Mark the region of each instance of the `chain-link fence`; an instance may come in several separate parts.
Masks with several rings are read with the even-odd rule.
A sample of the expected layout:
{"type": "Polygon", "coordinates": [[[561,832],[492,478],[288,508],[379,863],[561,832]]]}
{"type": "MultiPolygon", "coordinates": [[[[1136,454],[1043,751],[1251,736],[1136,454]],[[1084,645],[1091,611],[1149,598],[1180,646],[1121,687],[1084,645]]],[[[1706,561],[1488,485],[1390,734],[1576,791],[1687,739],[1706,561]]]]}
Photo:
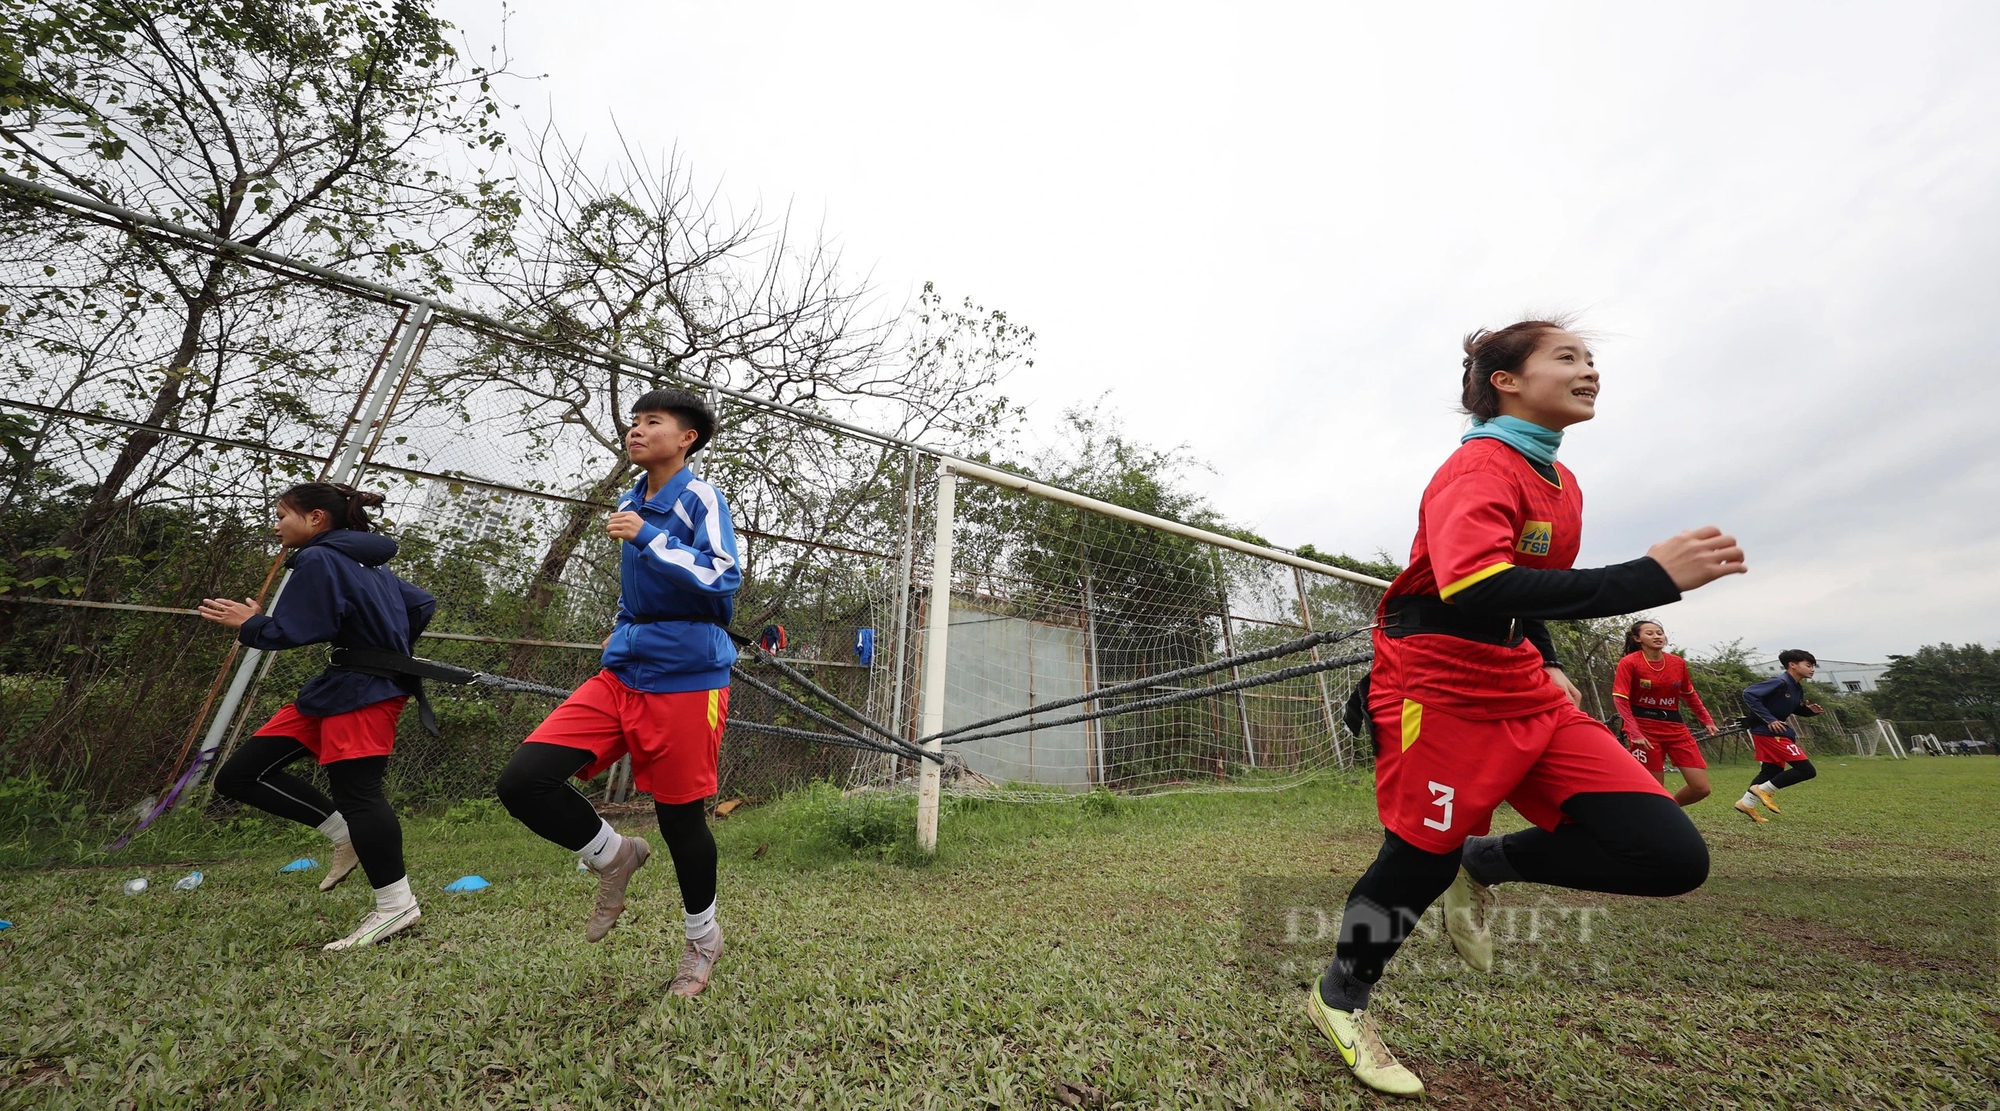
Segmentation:
{"type": "MultiPolygon", "coordinates": [[[[0,774],[37,774],[86,791],[105,809],[149,799],[205,751],[222,758],[327,661],[324,647],[264,655],[244,651],[192,609],[202,597],[279,598],[287,581],[269,524],[273,498],[290,483],[328,477],[386,493],[382,527],[400,543],[393,569],[440,599],[418,653],[445,662],[567,689],[592,674],[617,607],[619,554],[602,518],[637,475],[622,453],[622,417],[641,393],[669,383],[707,388],[723,429],[695,467],[731,501],[743,560],[736,629],[785,628],[784,658],[841,699],[909,739],[920,735],[921,638],[930,610],[936,455],[834,416],[808,390],[782,402],[706,385],[716,367],[653,365],[482,313],[231,246],[78,198],[36,192],[7,179],[0,194],[24,219],[0,239],[0,536],[0,774]]],[[[975,717],[974,674],[1010,707],[1257,649],[1311,630],[1364,625],[1377,594],[1287,553],[1233,550],[1098,513],[989,487],[959,520],[965,557],[951,581],[954,675],[939,697],[975,717]],[[972,651],[971,623],[1002,618],[1030,651],[1023,657],[995,639],[987,661],[972,651]]],[[[958,787],[1009,782],[1067,791],[1274,782],[1357,759],[1337,717],[1352,676],[1332,671],[1062,733],[1028,733],[1045,757],[1075,737],[1089,738],[1053,781],[1050,761],[989,759],[958,787]]],[[[441,736],[404,716],[390,786],[401,802],[447,801],[485,794],[512,749],[551,708],[546,696],[431,685],[441,736]]],[[[818,778],[907,781],[915,763],[731,727],[722,746],[722,793],[762,797],[818,778]]],[[[737,684],[731,721],[820,729],[800,708],[737,684]]],[[[1296,659],[1231,666],[1223,679],[1259,676],[1296,659]]],[[[614,770],[600,787],[607,802],[623,800],[630,782],[614,770]]]]}

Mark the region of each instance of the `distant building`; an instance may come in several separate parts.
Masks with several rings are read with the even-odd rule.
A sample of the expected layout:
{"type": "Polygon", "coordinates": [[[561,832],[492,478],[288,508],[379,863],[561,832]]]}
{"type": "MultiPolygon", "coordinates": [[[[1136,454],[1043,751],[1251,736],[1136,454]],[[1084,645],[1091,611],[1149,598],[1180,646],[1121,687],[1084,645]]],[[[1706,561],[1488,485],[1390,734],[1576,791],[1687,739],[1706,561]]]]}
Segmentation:
{"type": "Polygon", "coordinates": [[[468,542],[491,540],[514,542],[533,529],[538,500],[523,495],[445,479],[431,480],[426,491],[418,522],[427,532],[468,542]]]}
{"type": "MultiPolygon", "coordinates": [[[[1814,681],[1825,683],[1850,693],[1868,693],[1876,690],[1880,679],[1890,665],[1883,663],[1867,663],[1819,658],[1814,681]]],[[[1750,666],[1762,674],[1776,676],[1784,671],[1784,667],[1774,658],[1753,662],[1750,666]]]]}

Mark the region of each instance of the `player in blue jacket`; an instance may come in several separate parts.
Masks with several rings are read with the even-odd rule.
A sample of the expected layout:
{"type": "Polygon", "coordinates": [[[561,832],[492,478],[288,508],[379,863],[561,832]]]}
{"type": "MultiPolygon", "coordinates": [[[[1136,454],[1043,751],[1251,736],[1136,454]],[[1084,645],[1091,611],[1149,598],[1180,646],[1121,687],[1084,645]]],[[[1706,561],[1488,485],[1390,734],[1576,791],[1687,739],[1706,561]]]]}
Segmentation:
{"type": "MultiPolygon", "coordinates": [[[[296,698],[241,744],[216,774],[215,787],[222,795],[322,831],[333,841],[333,861],[319,889],[330,890],[360,865],[374,890],[376,906],[353,933],[324,947],[331,951],[373,944],[412,926],[422,917],[405,872],[400,824],[384,793],[383,780],[401,709],[416,689],[414,683],[332,666],[306,682],[296,698]],[[325,768],[333,796],[329,798],[308,782],[281,769],[309,753],[325,768]]],[[[201,615],[237,631],[240,643],[271,652],[321,643],[406,654],[435,611],[435,598],[391,573],[385,565],[399,549],[395,540],[371,531],[366,508],[382,504],[382,495],[322,482],[295,485],[278,498],[275,530],[283,547],[293,550],[286,562],[292,573],[270,615],[253,600],[204,599],[201,615]]]]}
{"type": "Polygon", "coordinates": [[[1745,688],[1741,697],[1749,714],[1754,753],[1761,767],[1735,808],[1757,823],[1768,821],[1756,808],[1760,805],[1774,813],[1782,813],[1772,797],[1775,791],[1816,777],[1816,771],[1786,719],[1793,716],[1813,716],[1822,712],[1821,706],[1808,700],[1802,683],[1814,677],[1817,659],[1810,652],[1794,649],[1781,652],[1777,660],[1785,670],[1779,675],[1745,688]]]}
{"type": "Polygon", "coordinates": [[[705,818],[705,801],[716,792],[719,743],[726,723],[730,672],[737,651],[726,631],[741,578],[736,539],[725,497],[688,468],[688,459],[713,438],[716,420],[700,397],[684,389],[661,389],[638,398],[625,442],[630,461],[646,472],[611,513],[606,532],[621,543],[621,598],[614,628],[604,645],[601,670],[549,716],[522,744],[499,779],[498,794],[511,814],[542,836],[573,851],[599,876],[599,892],[585,929],[588,942],[605,938],[624,908],[627,885],[652,852],[642,836],[620,836],[569,781],[592,778],[629,752],[634,786],[653,795],[661,836],[673,860],[686,915],[686,944],[670,992],[683,998],[703,991],[724,945],[716,914],[717,850],[705,818]]]}

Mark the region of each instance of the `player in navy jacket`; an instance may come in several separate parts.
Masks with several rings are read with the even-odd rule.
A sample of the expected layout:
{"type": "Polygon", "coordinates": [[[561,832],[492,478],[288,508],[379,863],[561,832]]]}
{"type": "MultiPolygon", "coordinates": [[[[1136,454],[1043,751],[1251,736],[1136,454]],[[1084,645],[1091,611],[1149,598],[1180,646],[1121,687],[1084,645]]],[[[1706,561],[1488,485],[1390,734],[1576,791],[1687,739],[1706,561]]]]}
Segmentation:
{"type": "MultiPolygon", "coordinates": [[[[376,905],[355,932],[325,947],[334,950],[372,944],[412,926],[421,916],[404,870],[400,824],[383,791],[383,778],[401,710],[414,688],[394,679],[330,666],[303,685],[296,698],[241,744],[216,775],[216,791],[275,815],[318,828],[334,842],[333,862],[319,889],[330,890],[360,865],[375,891],[376,905]],[[310,752],[326,770],[333,798],[282,769],[310,752]]],[[[398,552],[395,540],[371,531],[366,508],[382,504],[382,495],[317,481],[294,486],[278,498],[277,536],[292,553],[285,563],[292,572],[270,614],[262,614],[257,602],[210,598],[200,604],[203,616],[236,630],[240,643],[266,652],[323,643],[407,654],[436,609],[433,596],[395,576],[385,565],[398,552]]]]}
{"type": "Polygon", "coordinates": [[[621,598],[614,628],[605,641],[601,669],[526,739],[501,775],[497,792],[511,813],[537,833],[576,852],[599,875],[600,889],[586,928],[587,941],[602,941],[624,909],[627,885],[652,852],[644,837],[619,835],[569,782],[592,778],[629,752],[634,786],[653,795],[662,838],[672,856],[686,914],[686,945],[670,991],[683,998],[703,991],[724,944],[716,915],[716,847],[705,818],[705,803],[716,791],[719,744],[727,718],[729,674],[737,652],[726,630],[741,577],[736,539],[726,498],[689,468],[688,460],[715,435],[715,418],[699,396],[685,390],[663,388],[640,397],[625,441],[628,457],[646,473],[619,501],[607,524],[607,534],[621,542],[621,598]]]}
{"type": "Polygon", "coordinates": [[[1779,675],[1744,688],[1741,698],[1749,712],[1754,753],[1761,767],[1735,808],[1756,822],[1768,821],[1756,809],[1760,805],[1774,813],[1781,813],[1773,797],[1775,791],[1814,778],[1817,773],[1786,719],[1795,716],[1814,716],[1823,711],[1819,705],[1808,700],[1802,684],[1816,673],[1816,658],[1808,651],[1794,649],[1781,652],[1777,660],[1785,670],[1779,675]]]}

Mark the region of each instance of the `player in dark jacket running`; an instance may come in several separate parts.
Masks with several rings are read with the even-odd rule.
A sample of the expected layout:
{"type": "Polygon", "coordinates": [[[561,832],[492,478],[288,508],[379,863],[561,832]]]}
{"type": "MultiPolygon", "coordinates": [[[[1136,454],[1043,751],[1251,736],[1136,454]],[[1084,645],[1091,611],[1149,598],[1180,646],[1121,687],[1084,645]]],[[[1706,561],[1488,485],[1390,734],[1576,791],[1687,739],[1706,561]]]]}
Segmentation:
{"type": "Polygon", "coordinates": [[[1795,716],[1815,716],[1823,709],[1808,699],[1802,685],[1816,673],[1816,658],[1808,651],[1792,649],[1780,653],[1778,660],[1784,672],[1744,689],[1741,698],[1749,713],[1754,756],[1760,761],[1760,770],[1734,808],[1756,822],[1769,821],[1756,809],[1760,805],[1774,813],[1782,813],[1773,796],[1776,791],[1816,777],[1816,771],[1786,719],[1795,716]]]}
{"type": "MultiPolygon", "coordinates": [[[[374,890],[376,906],[353,933],[326,946],[334,950],[373,944],[414,925],[422,916],[405,874],[400,824],[384,793],[383,780],[401,710],[414,688],[394,679],[331,666],[305,683],[296,697],[240,745],[216,775],[217,792],[286,819],[316,827],[334,842],[333,862],[319,889],[330,890],[360,865],[374,890]],[[309,754],[326,770],[333,798],[282,768],[309,754]]],[[[382,495],[317,481],[294,486],[278,498],[275,530],[289,557],[290,576],[268,615],[252,600],[205,599],[199,608],[204,617],[235,630],[242,644],[267,652],[327,642],[338,648],[377,649],[406,655],[436,609],[433,596],[391,574],[385,565],[398,552],[395,540],[371,531],[366,509],[383,503],[382,495]]]]}

